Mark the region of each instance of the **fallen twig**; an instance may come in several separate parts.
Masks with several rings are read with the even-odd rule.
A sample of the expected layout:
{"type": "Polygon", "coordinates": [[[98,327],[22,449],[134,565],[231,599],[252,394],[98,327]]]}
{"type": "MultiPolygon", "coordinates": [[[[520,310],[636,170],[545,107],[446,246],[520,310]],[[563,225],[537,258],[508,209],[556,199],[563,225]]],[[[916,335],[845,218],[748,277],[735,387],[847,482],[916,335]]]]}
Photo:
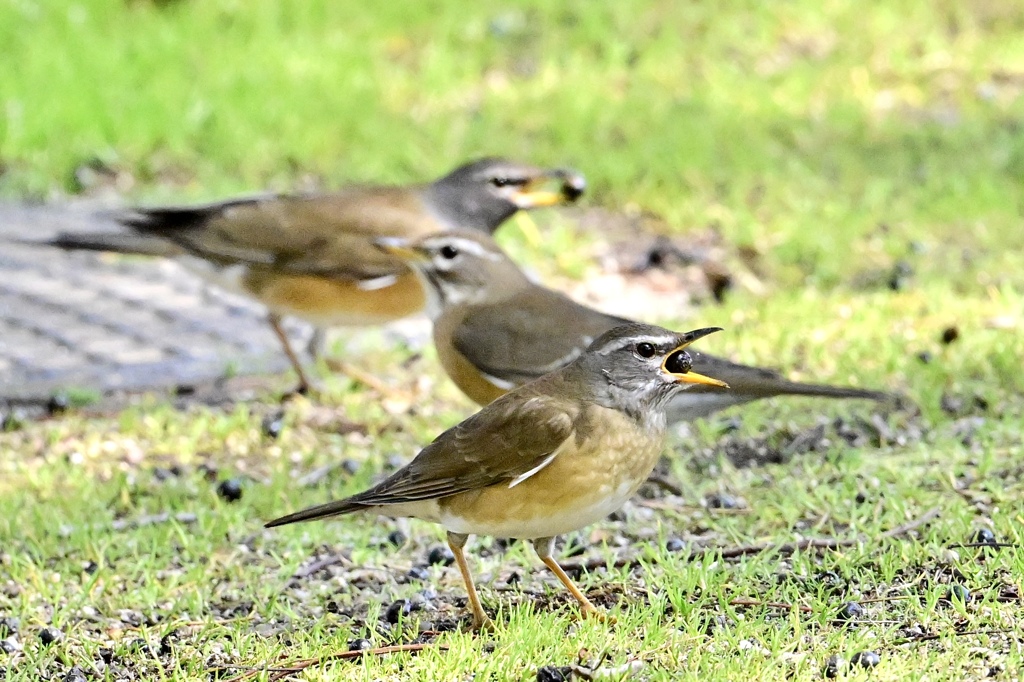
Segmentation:
{"type": "Polygon", "coordinates": [[[275,682],[300,672],[310,667],[322,664],[332,660],[349,660],[361,658],[365,656],[380,656],[402,652],[418,652],[428,648],[435,647],[441,650],[447,650],[448,645],[438,645],[434,643],[418,643],[414,644],[405,644],[333,653],[318,657],[297,660],[280,666],[259,666],[227,665],[213,668],[212,671],[225,670],[246,670],[243,674],[230,679],[226,682],[241,682],[252,679],[263,673],[271,673],[268,680],[275,682]]]}
{"type": "Polygon", "coordinates": [[[815,611],[811,608],[803,605],[778,602],[767,602],[756,600],[741,598],[737,598],[730,601],[729,604],[735,606],[746,606],[755,607],[760,606],[772,608],[785,609],[790,610],[795,609],[803,612],[812,613],[815,611]]]}
{"type": "Polygon", "coordinates": [[[349,562],[348,558],[341,554],[335,553],[317,560],[297,570],[291,577],[293,579],[303,579],[315,574],[324,569],[332,566],[349,562]]]}

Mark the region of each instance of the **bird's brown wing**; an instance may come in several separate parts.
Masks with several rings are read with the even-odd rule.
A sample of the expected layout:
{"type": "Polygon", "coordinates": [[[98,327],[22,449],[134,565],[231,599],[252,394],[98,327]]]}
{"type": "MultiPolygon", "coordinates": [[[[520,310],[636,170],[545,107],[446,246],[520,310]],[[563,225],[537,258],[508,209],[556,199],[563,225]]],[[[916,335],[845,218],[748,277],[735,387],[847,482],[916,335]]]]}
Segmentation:
{"type": "Polygon", "coordinates": [[[119,215],[120,222],[144,234],[162,237],[177,244],[192,254],[223,265],[244,264],[286,274],[362,279],[385,277],[407,271],[400,261],[376,248],[371,241],[380,236],[415,236],[443,229],[427,209],[417,188],[369,187],[352,189],[331,194],[262,196],[194,207],[142,209],[119,215]]]}
{"type": "Polygon", "coordinates": [[[376,487],[357,497],[362,504],[375,505],[441,497],[511,481],[534,468],[559,449],[573,434],[579,409],[570,403],[530,391],[527,395],[516,394],[505,396],[456,426],[444,432],[418,454],[412,462],[376,487]]]}
{"type": "Polygon", "coordinates": [[[578,304],[559,293],[540,287],[532,287],[496,305],[478,306],[467,312],[453,336],[453,345],[459,353],[486,375],[514,385],[519,385],[567,365],[582,353],[593,340],[610,329],[631,321],[602,313],[578,304]]]}
{"type": "Polygon", "coordinates": [[[375,487],[347,499],[328,503],[285,516],[268,523],[269,527],[341,514],[369,507],[440,498],[497,484],[510,483],[547,463],[574,434],[580,408],[569,402],[528,389],[504,396],[456,426],[444,432],[418,454],[414,460],[375,487]]]}

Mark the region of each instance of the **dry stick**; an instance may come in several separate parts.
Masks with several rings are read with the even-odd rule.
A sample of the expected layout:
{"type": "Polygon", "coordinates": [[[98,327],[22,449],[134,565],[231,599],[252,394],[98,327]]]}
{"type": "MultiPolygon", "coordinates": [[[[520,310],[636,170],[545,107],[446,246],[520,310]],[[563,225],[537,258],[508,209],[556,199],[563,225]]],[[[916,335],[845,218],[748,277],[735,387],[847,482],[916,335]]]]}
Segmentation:
{"type": "Polygon", "coordinates": [[[293,579],[303,579],[309,577],[326,568],[349,561],[346,557],[341,554],[332,554],[317,560],[308,565],[297,570],[291,577],[293,579]]]}
{"type": "Polygon", "coordinates": [[[265,672],[273,673],[269,678],[272,682],[300,672],[310,667],[324,663],[331,660],[348,660],[361,658],[365,656],[381,656],[393,653],[404,652],[418,652],[427,648],[436,647],[441,650],[448,650],[448,645],[438,645],[434,643],[419,643],[415,644],[406,644],[351,651],[339,652],[315,658],[303,659],[281,666],[272,666],[258,667],[227,665],[216,668],[213,670],[245,669],[247,672],[226,682],[240,682],[254,678],[265,672]]]}
{"type": "MultiPolygon", "coordinates": [[[[769,552],[781,554],[789,554],[808,549],[835,549],[854,546],[866,539],[862,537],[849,539],[827,538],[806,539],[798,542],[780,544],[764,543],[722,549],[709,547],[692,550],[687,557],[691,559],[698,559],[708,555],[717,555],[725,559],[769,552]]],[[[906,534],[924,525],[940,515],[940,507],[934,507],[918,518],[894,528],[881,534],[880,539],[892,539],[906,534]]],[[[609,566],[608,562],[599,558],[582,562],[562,563],[562,568],[568,573],[579,573],[609,566]]],[[[614,561],[611,566],[615,568],[636,568],[642,563],[639,557],[624,557],[614,561]]]]}
{"type": "Polygon", "coordinates": [[[756,607],[760,606],[772,608],[785,609],[789,610],[796,609],[802,612],[814,613],[814,609],[803,605],[780,602],[765,602],[758,600],[739,598],[729,601],[729,605],[756,607]]]}

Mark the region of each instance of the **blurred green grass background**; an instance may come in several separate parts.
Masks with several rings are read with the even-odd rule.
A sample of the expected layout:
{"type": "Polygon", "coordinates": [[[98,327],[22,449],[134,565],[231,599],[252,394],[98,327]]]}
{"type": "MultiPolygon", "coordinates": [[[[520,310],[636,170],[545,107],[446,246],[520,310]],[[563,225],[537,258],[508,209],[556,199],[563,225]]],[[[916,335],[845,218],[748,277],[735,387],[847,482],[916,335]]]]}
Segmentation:
{"type": "Polygon", "coordinates": [[[0,37],[6,66],[0,72],[0,192],[7,196],[47,196],[76,190],[76,169],[96,163],[130,174],[123,190],[137,200],[207,198],[268,187],[287,189],[309,180],[329,187],[349,180],[404,181],[434,177],[466,158],[488,153],[577,166],[591,179],[593,202],[615,207],[631,203],[661,214],[680,229],[714,222],[736,241],[769,244],[783,263],[800,265],[826,283],[850,269],[847,245],[885,223],[900,233],[887,246],[927,236],[974,245],[1023,246],[1019,223],[1024,175],[1024,99],[1024,6],[1014,0],[854,2],[578,2],[466,3],[447,0],[366,7],[363,3],[317,1],[282,3],[266,0],[199,2],[47,2],[11,0],[0,6],[0,37]]]}

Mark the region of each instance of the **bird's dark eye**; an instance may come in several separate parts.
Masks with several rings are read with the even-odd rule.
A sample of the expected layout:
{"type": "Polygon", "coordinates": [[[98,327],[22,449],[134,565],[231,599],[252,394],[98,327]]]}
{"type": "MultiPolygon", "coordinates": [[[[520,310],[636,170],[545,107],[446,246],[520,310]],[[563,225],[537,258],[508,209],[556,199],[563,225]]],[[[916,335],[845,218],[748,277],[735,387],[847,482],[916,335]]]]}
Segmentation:
{"type": "Polygon", "coordinates": [[[505,176],[495,176],[490,179],[490,183],[497,188],[502,188],[508,186],[521,186],[526,184],[526,179],[522,178],[516,178],[505,176]]]}
{"type": "Polygon", "coordinates": [[[692,369],[692,359],[688,352],[681,350],[673,353],[666,359],[664,366],[667,371],[674,374],[688,374],[692,369]]]}
{"type": "Polygon", "coordinates": [[[642,358],[648,359],[654,356],[656,352],[656,348],[653,344],[646,342],[641,342],[635,346],[635,352],[642,358]]]}
{"type": "Polygon", "coordinates": [[[440,250],[440,254],[444,259],[448,260],[452,260],[456,258],[459,254],[459,250],[455,247],[450,245],[444,245],[440,250]]]}

